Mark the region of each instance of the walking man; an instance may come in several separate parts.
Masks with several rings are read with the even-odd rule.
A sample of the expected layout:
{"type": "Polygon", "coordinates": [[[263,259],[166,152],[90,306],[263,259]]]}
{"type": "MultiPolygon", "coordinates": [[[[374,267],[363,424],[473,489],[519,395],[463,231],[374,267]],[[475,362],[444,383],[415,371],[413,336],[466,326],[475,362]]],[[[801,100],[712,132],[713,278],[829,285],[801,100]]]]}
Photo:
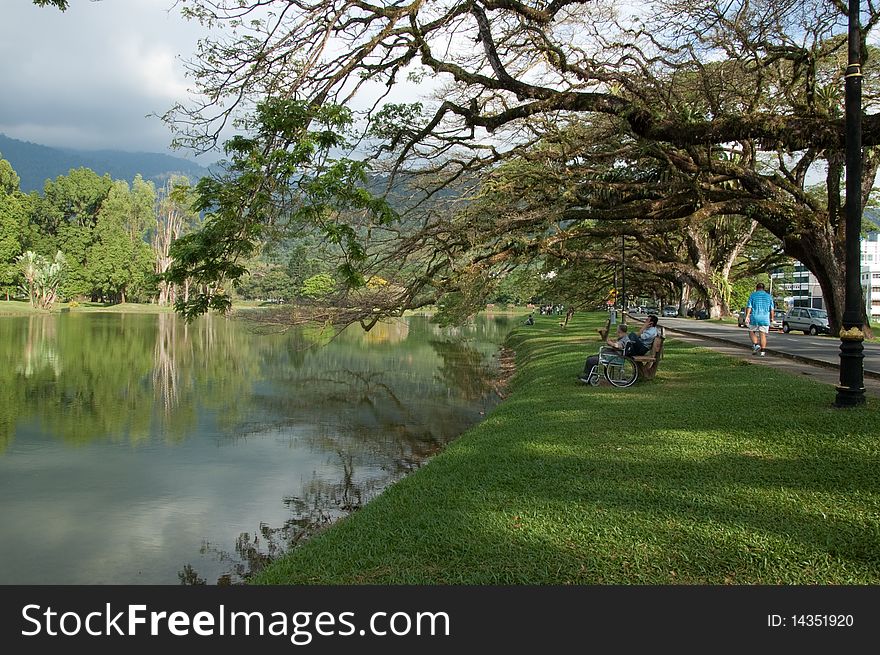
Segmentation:
{"type": "Polygon", "coordinates": [[[746,308],[745,322],[747,324],[754,354],[765,356],[766,342],[770,324],[774,317],[773,297],[764,290],[764,283],[758,282],[753,293],[749,296],[746,308]]]}

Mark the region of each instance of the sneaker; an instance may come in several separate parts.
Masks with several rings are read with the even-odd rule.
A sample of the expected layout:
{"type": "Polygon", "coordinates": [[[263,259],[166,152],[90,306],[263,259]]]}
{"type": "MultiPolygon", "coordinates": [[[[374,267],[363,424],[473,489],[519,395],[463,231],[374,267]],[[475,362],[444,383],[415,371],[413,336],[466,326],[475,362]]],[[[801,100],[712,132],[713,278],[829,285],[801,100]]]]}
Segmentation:
{"type": "Polygon", "coordinates": [[[753,344],[752,348],[753,352],[753,354],[757,354],[760,350],[760,345],[758,344],[753,344]]]}
{"type": "Polygon", "coordinates": [[[764,357],[765,355],[765,351],[761,350],[759,354],[759,356],[764,357]]]}

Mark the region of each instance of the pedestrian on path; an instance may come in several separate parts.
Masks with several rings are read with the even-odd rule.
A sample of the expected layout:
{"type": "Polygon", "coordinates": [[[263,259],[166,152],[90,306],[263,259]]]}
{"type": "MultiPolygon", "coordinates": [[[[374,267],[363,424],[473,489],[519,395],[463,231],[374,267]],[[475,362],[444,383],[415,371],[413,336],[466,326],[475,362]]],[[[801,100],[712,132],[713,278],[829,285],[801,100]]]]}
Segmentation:
{"type": "Polygon", "coordinates": [[[763,282],[757,282],[754,292],[750,294],[747,302],[745,319],[753,346],[753,353],[764,357],[770,324],[774,317],[774,308],[772,296],[764,290],[763,282]]]}

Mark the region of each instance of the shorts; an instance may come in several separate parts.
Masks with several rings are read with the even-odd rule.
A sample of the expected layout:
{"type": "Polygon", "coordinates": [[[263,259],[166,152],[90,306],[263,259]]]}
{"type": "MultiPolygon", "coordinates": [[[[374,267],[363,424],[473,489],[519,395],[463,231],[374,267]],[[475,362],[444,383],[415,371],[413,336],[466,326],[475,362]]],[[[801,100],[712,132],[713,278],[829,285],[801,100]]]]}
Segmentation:
{"type": "Polygon", "coordinates": [[[750,324],[747,329],[751,332],[759,333],[763,333],[767,334],[769,331],[769,325],[760,325],[750,324]]]}

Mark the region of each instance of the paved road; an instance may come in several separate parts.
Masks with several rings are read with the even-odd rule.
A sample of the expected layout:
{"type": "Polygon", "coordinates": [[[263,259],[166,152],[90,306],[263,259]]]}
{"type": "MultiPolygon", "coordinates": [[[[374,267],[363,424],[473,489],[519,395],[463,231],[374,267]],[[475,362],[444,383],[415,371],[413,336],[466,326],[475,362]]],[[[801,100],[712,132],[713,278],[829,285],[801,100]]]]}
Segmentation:
{"type": "MultiPolygon", "coordinates": [[[[838,368],[840,359],[840,339],[827,336],[813,336],[796,333],[786,334],[774,331],[767,336],[767,354],[786,357],[826,367],[838,368]]],[[[669,330],[739,346],[748,351],[751,345],[747,329],[728,324],[721,324],[713,321],[678,318],[661,318],[659,324],[669,330]]],[[[880,343],[864,343],[864,376],[880,379],[880,343]]]]}

